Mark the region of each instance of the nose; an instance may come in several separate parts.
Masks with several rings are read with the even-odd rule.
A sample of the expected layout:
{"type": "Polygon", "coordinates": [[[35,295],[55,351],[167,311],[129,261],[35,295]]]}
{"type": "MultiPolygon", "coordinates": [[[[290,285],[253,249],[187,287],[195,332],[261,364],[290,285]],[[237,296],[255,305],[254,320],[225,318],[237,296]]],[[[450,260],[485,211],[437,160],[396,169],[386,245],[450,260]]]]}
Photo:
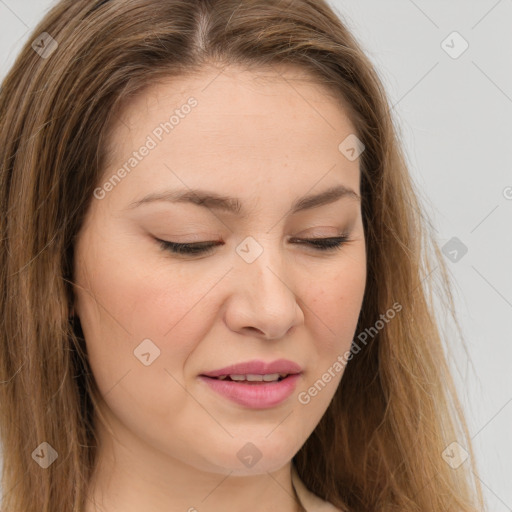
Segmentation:
{"type": "Polygon", "coordinates": [[[292,272],[286,270],[287,265],[283,259],[279,248],[271,249],[269,242],[257,259],[249,263],[240,258],[235,264],[231,277],[234,283],[232,292],[228,302],[225,318],[228,327],[233,331],[267,339],[278,339],[283,337],[304,321],[303,311],[298,303],[296,288],[297,284],[292,272]]]}

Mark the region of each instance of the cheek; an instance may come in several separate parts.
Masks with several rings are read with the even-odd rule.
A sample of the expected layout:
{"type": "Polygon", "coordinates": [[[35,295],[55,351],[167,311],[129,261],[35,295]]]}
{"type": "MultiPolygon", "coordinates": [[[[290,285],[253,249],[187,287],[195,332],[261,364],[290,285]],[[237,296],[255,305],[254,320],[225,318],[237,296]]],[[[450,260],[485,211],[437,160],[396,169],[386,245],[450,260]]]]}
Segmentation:
{"type": "MultiPolygon", "coordinates": [[[[308,295],[311,301],[306,322],[309,322],[314,352],[310,359],[310,369],[305,376],[305,382],[296,396],[301,408],[305,406],[316,422],[324,413],[332,399],[346,368],[347,358],[353,341],[362,304],[366,282],[366,266],[363,259],[354,261],[338,268],[336,272],[326,276],[311,287],[308,295]]],[[[311,423],[312,430],[317,423],[311,423]]]]}
{"type": "Polygon", "coordinates": [[[316,326],[317,335],[315,339],[322,340],[320,351],[331,355],[349,349],[354,335],[362,305],[366,281],[366,265],[364,259],[353,259],[344,263],[334,272],[327,274],[314,285],[310,289],[307,296],[309,298],[307,303],[310,307],[311,323],[316,326]]]}
{"type": "Polygon", "coordinates": [[[101,267],[96,268],[84,286],[91,292],[80,292],[80,319],[84,333],[90,365],[99,390],[113,414],[132,429],[142,435],[145,430],[144,418],[170,425],[169,413],[185,407],[189,398],[183,387],[183,368],[188,357],[201,335],[198,330],[204,326],[199,322],[191,322],[189,316],[194,306],[206,291],[207,283],[195,287],[185,286],[171,270],[167,275],[150,276],[151,262],[141,263],[136,272],[134,263],[126,260],[115,263],[104,258],[101,267]]]}
{"type": "Polygon", "coordinates": [[[132,249],[131,255],[124,258],[117,257],[122,251],[109,251],[105,245],[100,254],[96,250],[94,259],[101,262],[83,276],[80,283],[87,291],[77,290],[79,298],[79,314],[86,341],[90,364],[101,392],[107,392],[122,378],[122,387],[136,395],[143,390],[151,396],[159,396],[166,387],[180,396],[182,389],[177,382],[183,383],[183,369],[187,359],[196,346],[207,334],[215,315],[208,293],[220,278],[208,274],[199,280],[194,269],[184,270],[182,266],[170,263],[162,265],[160,260],[138,259],[132,249]],[[144,359],[151,364],[147,367],[143,363],[144,359]]]}
{"type": "MultiPolygon", "coordinates": [[[[88,278],[81,279],[85,284],[80,284],[91,292],[84,294],[84,302],[88,303],[90,309],[97,309],[98,313],[94,321],[100,323],[104,329],[112,328],[135,341],[139,336],[165,338],[176,326],[182,328],[187,322],[187,316],[201,300],[215,283],[209,276],[199,279],[193,269],[184,271],[183,267],[165,259],[165,256],[149,254],[147,247],[138,253],[136,247],[122,247],[118,244],[109,250],[109,246],[103,246],[101,254],[95,252],[95,261],[101,261],[101,264],[88,269],[88,278]]],[[[90,268],[92,260],[88,258],[90,268]]]]}

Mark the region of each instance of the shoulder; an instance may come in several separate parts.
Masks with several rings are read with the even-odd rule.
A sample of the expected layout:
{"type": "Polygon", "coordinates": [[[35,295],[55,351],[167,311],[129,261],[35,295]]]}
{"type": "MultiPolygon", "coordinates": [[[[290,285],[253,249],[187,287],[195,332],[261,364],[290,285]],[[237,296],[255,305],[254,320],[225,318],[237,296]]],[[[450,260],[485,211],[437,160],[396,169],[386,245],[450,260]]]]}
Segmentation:
{"type": "Polygon", "coordinates": [[[304,483],[300,478],[293,462],[291,466],[292,479],[292,483],[300,502],[307,512],[344,512],[332,504],[322,499],[318,496],[314,494],[308,489],[306,487],[304,483]]]}

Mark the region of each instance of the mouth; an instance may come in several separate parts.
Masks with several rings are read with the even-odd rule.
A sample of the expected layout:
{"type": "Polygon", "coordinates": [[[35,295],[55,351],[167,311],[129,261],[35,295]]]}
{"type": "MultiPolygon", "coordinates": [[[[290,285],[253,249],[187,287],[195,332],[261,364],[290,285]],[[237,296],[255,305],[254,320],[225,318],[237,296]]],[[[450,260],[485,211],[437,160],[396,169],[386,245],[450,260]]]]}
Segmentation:
{"type": "Polygon", "coordinates": [[[200,381],[207,385],[207,389],[213,391],[216,395],[242,406],[254,409],[263,409],[277,406],[289,398],[294,391],[302,374],[302,367],[296,362],[285,359],[280,359],[270,362],[266,362],[262,360],[253,360],[234,364],[199,375],[200,381]]]}
{"type": "Polygon", "coordinates": [[[295,389],[302,374],[296,373],[294,374],[263,374],[265,375],[251,374],[246,375],[234,374],[224,375],[215,377],[203,375],[199,375],[199,380],[206,384],[207,388],[215,393],[216,395],[242,406],[251,409],[267,409],[275,407],[283,403],[291,396],[295,389]]]}
{"type": "Polygon", "coordinates": [[[201,376],[204,377],[222,381],[230,382],[234,382],[243,384],[258,385],[264,385],[268,383],[280,382],[290,376],[292,374],[284,373],[275,373],[271,374],[245,374],[247,375],[237,374],[223,375],[215,377],[204,375],[201,376]]]}

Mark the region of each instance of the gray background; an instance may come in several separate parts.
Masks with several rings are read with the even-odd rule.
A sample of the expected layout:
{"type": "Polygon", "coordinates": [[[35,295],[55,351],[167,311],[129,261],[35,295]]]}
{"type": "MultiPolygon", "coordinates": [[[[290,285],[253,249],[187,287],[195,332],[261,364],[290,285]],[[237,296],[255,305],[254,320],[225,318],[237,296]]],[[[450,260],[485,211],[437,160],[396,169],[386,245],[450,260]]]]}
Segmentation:
{"type": "MultiPolygon", "coordinates": [[[[396,121],[400,128],[412,174],[442,247],[456,236],[467,248],[467,253],[447,254],[447,262],[455,284],[457,313],[464,330],[469,355],[457,348],[452,362],[476,451],[481,479],[490,512],[512,511],[512,373],[509,369],[512,356],[512,280],[512,155],[509,148],[512,141],[512,0],[451,1],[431,0],[357,0],[329,0],[331,4],[352,30],[375,65],[388,91],[396,121]],[[456,30],[469,45],[464,53],[457,55],[463,47],[463,40],[451,35],[456,30]]],[[[0,0],[0,79],[4,77],[23,43],[53,1],[0,0]]]]}

